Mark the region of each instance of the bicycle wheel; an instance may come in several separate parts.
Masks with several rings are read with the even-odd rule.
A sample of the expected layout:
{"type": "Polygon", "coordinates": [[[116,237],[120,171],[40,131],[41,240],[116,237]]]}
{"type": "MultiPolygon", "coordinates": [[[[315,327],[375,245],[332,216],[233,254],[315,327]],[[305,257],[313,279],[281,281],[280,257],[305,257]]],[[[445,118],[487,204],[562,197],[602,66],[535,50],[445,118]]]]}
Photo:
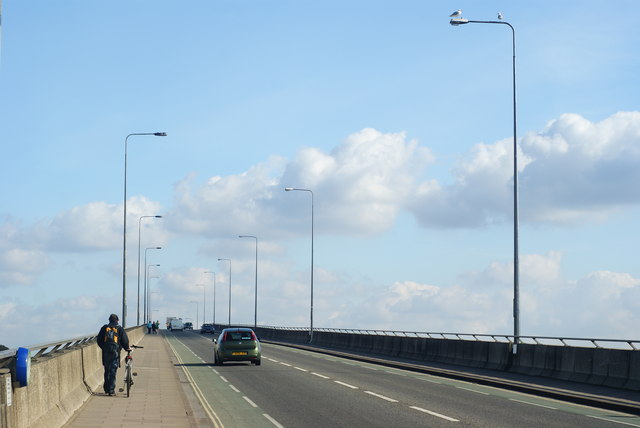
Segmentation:
{"type": "Polygon", "coordinates": [[[131,386],[133,382],[132,381],[132,369],[130,364],[126,364],[125,375],[126,393],[127,399],[128,397],[129,399],[131,386]]]}

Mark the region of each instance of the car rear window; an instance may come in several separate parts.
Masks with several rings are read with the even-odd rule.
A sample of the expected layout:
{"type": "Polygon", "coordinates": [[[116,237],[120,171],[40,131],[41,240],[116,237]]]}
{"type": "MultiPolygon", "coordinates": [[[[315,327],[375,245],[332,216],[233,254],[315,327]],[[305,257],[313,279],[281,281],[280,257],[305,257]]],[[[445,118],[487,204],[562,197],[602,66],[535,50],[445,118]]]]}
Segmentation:
{"type": "Polygon", "coordinates": [[[224,340],[227,341],[240,341],[255,340],[254,338],[255,336],[249,331],[241,331],[239,332],[226,332],[224,340]]]}

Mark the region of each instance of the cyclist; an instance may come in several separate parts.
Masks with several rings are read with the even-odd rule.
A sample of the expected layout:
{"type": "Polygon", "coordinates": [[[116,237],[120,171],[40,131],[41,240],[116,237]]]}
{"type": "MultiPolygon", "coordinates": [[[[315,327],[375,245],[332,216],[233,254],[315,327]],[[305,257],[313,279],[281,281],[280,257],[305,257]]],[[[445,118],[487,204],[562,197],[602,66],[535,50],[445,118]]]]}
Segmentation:
{"type": "Polygon", "coordinates": [[[109,323],[102,326],[97,338],[97,343],[102,351],[102,360],[104,368],[104,392],[111,396],[115,394],[115,389],[116,373],[120,363],[120,351],[123,349],[130,350],[128,337],[124,329],[118,323],[119,319],[116,314],[109,315],[109,323]]]}

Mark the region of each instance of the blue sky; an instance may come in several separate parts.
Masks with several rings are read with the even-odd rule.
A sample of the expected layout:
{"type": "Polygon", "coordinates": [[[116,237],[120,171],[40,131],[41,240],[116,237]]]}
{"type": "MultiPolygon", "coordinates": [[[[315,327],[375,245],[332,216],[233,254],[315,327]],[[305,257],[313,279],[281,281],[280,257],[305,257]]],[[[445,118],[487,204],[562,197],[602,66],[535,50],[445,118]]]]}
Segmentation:
{"type": "Polygon", "coordinates": [[[127,324],[136,320],[138,221],[142,215],[164,215],[162,220],[143,220],[141,248],[163,246],[147,253],[151,271],[153,319],[175,316],[197,320],[202,321],[204,283],[207,322],[213,318],[211,270],[216,272],[216,321],[228,320],[228,263],[216,259],[232,258],[232,323],[253,323],[255,241],[237,235],[258,235],[259,324],[285,326],[309,325],[310,199],[307,192],[284,192],[284,187],[312,188],[315,202],[315,326],[510,334],[513,265],[512,186],[511,34],[506,26],[484,25],[449,26],[449,14],[460,7],[468,20],[493,20],[499,10],[516,29],[520,190],[521,334],[634,339],[640,323],[640,271],[637,264],[640,140],[638,73],[640,38],[632,20],[640,11],[637,1],[450,2],[146,1],[2,1],[2,40],[0,66],[0,139],[4,151],[0,178],[0,342],[13,348],[97,331],[111,312],[121,313],[124,140],[129,133],[164,131],[168,137],[130,137],[128,147],[127,324]]]}

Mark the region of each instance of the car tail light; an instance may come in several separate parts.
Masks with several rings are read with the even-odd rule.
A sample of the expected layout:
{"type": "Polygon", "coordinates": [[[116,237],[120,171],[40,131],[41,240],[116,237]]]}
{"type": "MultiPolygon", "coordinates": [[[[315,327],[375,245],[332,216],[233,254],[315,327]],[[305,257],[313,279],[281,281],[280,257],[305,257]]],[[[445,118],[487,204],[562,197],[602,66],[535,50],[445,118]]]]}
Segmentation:
{"type": "Polygon", "coordinates": [[[258,340],[257,337],[253,331],[251,333],[251,339],[252,341],[256,341],[258,340]]]}

